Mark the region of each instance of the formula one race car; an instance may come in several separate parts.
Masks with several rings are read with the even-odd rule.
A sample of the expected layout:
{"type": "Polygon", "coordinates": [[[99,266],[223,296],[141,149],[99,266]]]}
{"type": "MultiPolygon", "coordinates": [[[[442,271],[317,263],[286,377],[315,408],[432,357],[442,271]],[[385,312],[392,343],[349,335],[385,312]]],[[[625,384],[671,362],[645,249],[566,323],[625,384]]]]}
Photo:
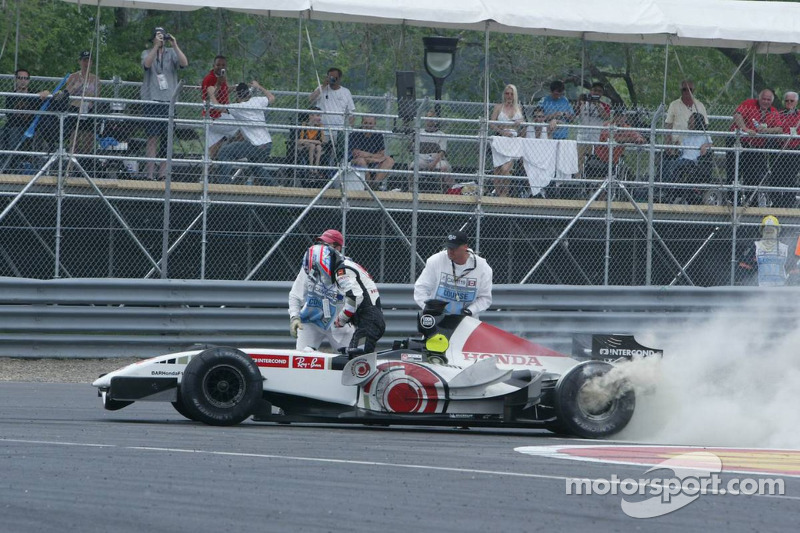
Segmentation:
{"type": "Polygon", "coordinates": [[[94,383],[106,409],[117,410],[137,401],[168,401],[186,418],[212,425],[235,425],[253,415],[256,421],[281,422],[311,422],[531,428],[542,428],[586,438],[602,438],[621,431],[631,419],[635,405],[635,392],[623,375],[614,375],[615,361],[636,356],[661,356],[661,351],[643,347],[630,336],[592,336],[592,347],[579,350],[586,356],[582,361],[533,343],[471,317],[444,314],[444,306],[432,300],[418,318],[420,337],[396,341],[390,350],[367,354],[341,354],[260,348],[207,347],[146,359],[100,377],[94,383]]]}

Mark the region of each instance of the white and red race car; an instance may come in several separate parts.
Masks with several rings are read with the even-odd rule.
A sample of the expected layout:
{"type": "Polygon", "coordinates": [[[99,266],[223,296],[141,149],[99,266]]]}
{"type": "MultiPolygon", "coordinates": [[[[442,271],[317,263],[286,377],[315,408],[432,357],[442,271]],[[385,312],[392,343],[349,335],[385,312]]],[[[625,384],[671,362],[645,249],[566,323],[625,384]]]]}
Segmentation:
{"type": "Polygon", "coordinates": [[[614,360],[640,356],[660,356],[662,352],[638,345],[631,335],[593,335],[591,348],[587,347],[582,361],[531,342],[469,316],[443,315],[440,308],[427,308],[418,318],[418,329],[423,336],[395,342],[391,350],[357,356],[265,348],[206,347],[146,359],[100,377],[94,382],[107,410],[116,410],[138,401],[167,401],[184,417],[212,425],[235,425],[253,415],[254,420],[272,422],[309,422],[542,428],[586,438],[602,438],[618,432],[632,419],[636,395],[624,376],[614,377],[614,360]]]}

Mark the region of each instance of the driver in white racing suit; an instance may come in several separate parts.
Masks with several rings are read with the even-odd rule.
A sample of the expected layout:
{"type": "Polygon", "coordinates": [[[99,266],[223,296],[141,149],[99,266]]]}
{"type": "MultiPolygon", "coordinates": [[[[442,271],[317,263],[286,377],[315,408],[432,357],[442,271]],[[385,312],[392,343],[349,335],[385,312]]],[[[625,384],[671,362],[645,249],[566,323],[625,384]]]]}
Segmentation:
{"type": "Polygon", "coordinates": [[[368,272],[361,266],[329,246],[317,244],[310,247],[304,256],[303,267],[311,284],[321,283],[327,289],[337,290],[344,298],[344,306],[337,314],[334,323],[335,328],[342,328],[352,323],[356,328],[349,345],[348,352],[351,356],[361,353],[370,353],[375,351],[377,342],[385,333],[385,323],[381,307],[379,291],[368,272]]]}
{"type": "MultiPolygon", "coordinates": [[[[322,283],[310,284],[305,268],[300,268],[289,295],[290,334],[297,339],[296,349],[301,350],[312,349],[317,351],[325,340],[336,351],[348,346],[355,330],[351,324],[338,328],[333,327],[333,323],[338,313],[344,306],[344,299],[335,287],[326,287],[322,283]]],[[[342,234],[334,229],[328,229],[315,239],[315,243],[321,243],[329,246],[340,252],[344,242],[342,234]]]]}
{"type": "Polygon", "coordinates": [[[489,307],[492,301],[492,287],[493,271],[484,258],[480,257],[470,248],[467,235],[459,230],[448,235],[445,249],[429,257],[423,270],[414,285],[414,300],[424,310],[426,300],[434,299],[448,302],[445,312],[449,314],[461,314],[475,316],[489,307]]]}

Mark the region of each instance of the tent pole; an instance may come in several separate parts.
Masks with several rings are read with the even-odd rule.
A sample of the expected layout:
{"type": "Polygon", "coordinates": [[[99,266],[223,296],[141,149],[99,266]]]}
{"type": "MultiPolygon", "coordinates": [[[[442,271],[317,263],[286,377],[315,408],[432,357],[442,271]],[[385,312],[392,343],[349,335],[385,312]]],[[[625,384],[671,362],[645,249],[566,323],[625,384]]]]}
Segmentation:
{"type": "Polygon", "coordinates": [[[584,81],[585,71],[586,47],[585,35],[582,35],[581,38],[582,47],[581,62],[581,75],[580,82],[581,94],[584,89],[585,85],[585,79],[584,81]]]}
{"type": "Polygon", "coordinates": [[[17,10],[16,17],[16,27],[15,44],[14,67],[15,73],[18,68],[19,41],[20,35],[20,0],[17,0],[16,3],[17,10]]]}
{"type": "MultiPolygon", "coordinates": [[[[298,15],[298,34],[297,57],[296,90],[296,94],[295,109],[300,109],[300,91],[301,75],[302,61],[301,57],[303,32],[303,14],[301,11],[298,15]]],[[[295,143],[289,143],[287,138],[287,144],[290,144],[295,147],[294,154],[286,154],[293,157],[293,164],[296,166],[298,162],[298,151],[295,143]]],[[[293,183],[294,187],[299,185],[297,178],[297,168],[292,169],[293,183]]],[[[295,125],[299,127],[299,114],[295,113],[295,125]]],[[[288,135],[294,136],[298,135],[299,130],[290,131],[288,135]]]]}
{"type": "Polygon", "coordinates": [[[662,104],[666,104],[667,92],[667,87],[668,65],[670,38],[669,36],[666,41],[665,52],[665,60],[663,81],[662,96],[662,104]]]}
{"type": "Polygon", "coordinates": [[[755,81],[755,73],[756,65],[757,49],[758,43],[754,43],[753,48],[753,53],[751,61],[751,98],[756,98],[755,87],[754,85],[755,81]]]}
{"type": "Polygon", "coordinates": [[[479,152],[478,201],[475,212],[476,237],[475,238],[475,249],[479,254],[480,248],[482,201],[485,173],[487,164],[486,157],[486,152],[488,137],[488,122],[490,117],[489,110],[489,87],[490,83],[489,76],[489,31],[490,25],[489,21],[485,21],[484,61],[484,118],[480,133],[479,152]]]}

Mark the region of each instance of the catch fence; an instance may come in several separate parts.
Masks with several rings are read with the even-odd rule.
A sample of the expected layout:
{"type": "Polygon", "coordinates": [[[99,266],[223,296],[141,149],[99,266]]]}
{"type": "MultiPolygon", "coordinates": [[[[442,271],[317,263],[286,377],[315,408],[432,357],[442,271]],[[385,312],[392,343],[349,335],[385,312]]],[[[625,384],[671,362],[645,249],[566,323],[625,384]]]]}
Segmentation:
{"type": "MultiPolygon", "coordinates": [[[[270,153],[238,152],[209,146],[220,121],[210,119],[213,106],[200,102],[198,87],[181,86],[167,120],[147,117],[138,95],[138,84],[114,80],[102,83],[101,98],[82,98],[90,112],[75,116],[82,99],[53,100],[49,111],[39,111],[39,96],[28,96],[30,111],[6,107],[0,154],[0,275],[27,278],[158,278],[289,281],[296,275],[304,249],[327,227],[340,228],[346,236],[346,253],[365,266],[380,283],[410,283],[416,278],[428,256],[441,248],[446,233],[463,227],[493,268],[495,282],[570,285],[720,285],[753,284],[751,272],[738,268],[765,215],[777,215],[784,229],[780,238],[794,250],[798,235],[797,176],[800,142],[792,133],[748,136],[729,130],[733,109],[708,109],[710,146],[696,161],[679,165],[682,153],[673,141],[698,131],[664,129],[664,109],[614,110],[625,119],[612,127],[560,121],[554,133],[553,123],[536,118],[536,102],[524,104],[525,116],[519,123],[490,119],[495,106],[478,103],[420,100],[401,110],[394,96],[356,98],[356,112],[345,114],[342,131],[321,125],[334,115],[311,111],[307,93],[277,92],[275,101],[264,109],[264,124],[272,138],[270,153]],[[391,162],[358,157],[351,142],[373,145],[380,138],[391,162]],[[169,127],[162,149],[148,152],[148,125],[161,120],[169,127]],[[304,143],[304,137],[336,137],[335,143],[304,143]],[[26,122],[39,116],[38,126],[29,138],[26,122]]],[[[233,118],[229,142],[240,132],[262,125],[233,118]]],[[[7,103],[13,95],[9,78],[0,81],[7,103]]],[[[55,81],[38,79],[35,91],[55,81]]]]}

